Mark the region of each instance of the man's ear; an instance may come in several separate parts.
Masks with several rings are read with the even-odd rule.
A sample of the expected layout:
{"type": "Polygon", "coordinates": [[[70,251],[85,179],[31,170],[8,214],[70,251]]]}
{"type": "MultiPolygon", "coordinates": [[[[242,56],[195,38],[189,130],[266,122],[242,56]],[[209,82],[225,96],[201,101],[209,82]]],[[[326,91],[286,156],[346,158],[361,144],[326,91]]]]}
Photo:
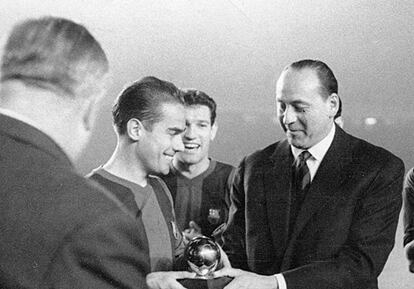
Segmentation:
{"type": "Polygon", "coordinates": [[[127,123],[126,130],[126,132],[129,138],[133,141],[138,141],[142,135],[145,128],[140,120],[139,120],[135,118],[131,118],[127,123]]]}
{"type": "Polygon", "coordinates": [[[336,93],[332,93],[328,98],[329,112],[329,116],[333,118],[334,118],[337,112],[338,112],[339,106],[339,97],[336,93]]]}
{"type": "Polygon", "coordinates": [[[96,99],[91,97],[91,98],[86,99],[84,100],[84,104],[82,106],[82,117],[83,125],[86,131],[91,131],[94,127],[97,114],[96,109],[97,111],[97,101],[96,99]]]}
{"type": "Polygon", "coordinates": [[[215,137],[217,132],[218,128],[217,122],[213,122],[215,123],[212,125],[211,137],[210,138],[211,141],[214,140],[215,137]]]}
{"type": "Polygon", "coordinates": [[[98,105],[100,101],[106,93],[105,82],[101,80],[95,80],[92,86],[89,81],[84,81],[84,86],[78,89],[78,96],[77,98],[81,107],[83,113],[82,117],[84,126],[87,131],[91,131],[94,127],[97,116],[97,112],[99,107],[98,105]]]}

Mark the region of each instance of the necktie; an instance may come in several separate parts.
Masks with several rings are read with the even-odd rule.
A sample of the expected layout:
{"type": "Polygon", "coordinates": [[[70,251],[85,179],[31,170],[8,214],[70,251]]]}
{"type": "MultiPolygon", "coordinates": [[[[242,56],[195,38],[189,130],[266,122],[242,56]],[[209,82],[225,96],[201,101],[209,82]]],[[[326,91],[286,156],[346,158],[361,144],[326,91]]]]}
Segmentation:
{"type": "Polygon", "coordinates": [[[306,162],[312,155],[307,151],[303,151],[298,157],[295,168],[295,176],[296,190],[298,191],[305,192],[308,188],[310,184],[311,181],[309,169],[306,163],[306,162]]]}
{"type": "Polygon", "coordinates": [[[307,151],[303,151],[298,157],[294,164],[293,168],[292,181],[292,201],[290,219],[290,233],[292,230],[297,216],[300,209],[306,193],[310,185],[311,180],[310,175],[309,169],[306,162],[312,155],[307,151]]]}

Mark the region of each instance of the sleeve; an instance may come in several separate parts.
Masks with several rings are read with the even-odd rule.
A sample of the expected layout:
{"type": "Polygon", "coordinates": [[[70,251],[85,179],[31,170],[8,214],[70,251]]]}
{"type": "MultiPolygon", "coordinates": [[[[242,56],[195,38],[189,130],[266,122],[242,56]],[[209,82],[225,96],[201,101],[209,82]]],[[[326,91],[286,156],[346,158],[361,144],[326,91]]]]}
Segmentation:
{"type": "Polygon", "coordinates": [[[282,273],[286,281],[287,289],[298,289],[317,288],[321,289],[340,288],[356,288],[360,289],[371,288],[377,288],[377,278],[384,266],[389,254],[394,246],[396,229],[402,202],[401,193],[404,174],[404,168],[403,163],[399,160],[386,163],[383,168],[379,170],[364,192],[356,207],[347,241],[342,247],[338,255],[331,259],[311,263],[282,273]]]}
{"type": "Polygon", "coordinates": [[[403,192],[404,208],[404,219],[403,217],[404,225],[404,246],[414,240],[414,167],[407,174],[405,180],[403,192]]]}
{"type": "Polygon", "coordinates": [[[104,289],[127,288],[146,288],[146,276],[150,271],[149,259],[144,247],[146,237],[144,232],[140,232],[134,221],[126,214],[120,211],[102,217],[95,221],[91,220],[85,225],[81,225],[74,231],[65,236],[64,240],[56,254],[44,281],[44,287],[65,289],[73,288],[104,289]]]}
{"type": "Polygon", "coordinates": [[[184,257],[184,253],[186,245],[185,239],[182,233],[182,232],[177,229],[178,238],[176,239],[175,240],[175,248],[174,255],[173,270],[176,271],[183,271],[187,270],[188,266],[186,261],[184,257]]]}
{"type": "Polygon", "coordinates": [[[243,182],[244,174],[245,160],[244,158],[234,173],[234,175],[230,189],[230,206],[228,223],[222,237],[223,245],[223,250],[226,252],[233,267],[248,270],[245,242],[245,215],[244,211],[245,203],[244,201],[245,197],[243,182]]]}
{"type": "Polygon", "coordinates": [[[236,170],[233,166],[228,176],[226,184],[224,189],[225,195],[224,193],[224,198],[226,206],[226,212],[225,219],[227,223],[229,216],[229,209],[231,205],[230,195],[235,176],[236,170]]]}
{"type": "Polygon", "coordinates": [[[174,204],[171,193],[166,184],[161,178],[157,177],[152,177],[151,179],[153,185],[160,185],[164,195],[168,198],[168,204],[169,210],[171,214],[169,218],[170,218],[172,227],[172,232],[173,236],[171,241],[174,242],[174,251],[173,270],[181,271],[187,269],[187,264],[184,258],[184,252],[186,244],[185,239],[182,233],[182,228],[180,228],[176,221],[174,206],[174,204]]]}
{"type": "Polygon", "coordinates": [[[407,174],[404,185],[403,194],[404,213],[403,217],[404,227],[404,244],[406,255],[409,265],[409,271],[414,274],[414,168],[412,168],[407,174]]]}
{"type": "Polygon", "coordinates": [[[286,282],[283,276],[284,275],[279,273],[274,275],[277,281],[278,285],[278,289],[287,289],[286,282]]]}

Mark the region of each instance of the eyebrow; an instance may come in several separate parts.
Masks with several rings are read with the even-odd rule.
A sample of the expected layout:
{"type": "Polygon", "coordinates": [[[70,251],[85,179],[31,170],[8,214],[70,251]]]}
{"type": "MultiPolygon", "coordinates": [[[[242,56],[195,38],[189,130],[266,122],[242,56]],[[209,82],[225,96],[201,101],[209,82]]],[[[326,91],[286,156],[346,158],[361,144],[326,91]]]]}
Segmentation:
{"type": "Polygon", "coordinates": [[[202,123],[209,124],[210,122],[210,120],[197,120],[197,123],[202,123]]]}
{"type": "MultiPolygon", "coordinates": [[[[311,103],[304,101],[299,100],[296,100],[289,102],[289,104],[296,105],[310,105],[311,103]]],[[[275,100],[280,103],[287,103],[283,101],[282,101],[279,99],[275,100]]]]}

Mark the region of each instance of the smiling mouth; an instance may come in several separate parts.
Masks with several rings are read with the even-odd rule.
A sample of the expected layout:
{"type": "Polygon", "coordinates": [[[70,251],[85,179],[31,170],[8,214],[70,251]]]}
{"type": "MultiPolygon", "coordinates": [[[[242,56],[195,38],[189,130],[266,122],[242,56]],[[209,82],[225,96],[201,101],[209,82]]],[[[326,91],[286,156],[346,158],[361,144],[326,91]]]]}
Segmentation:
{"type": "Polygon", "coordinates": [[[184,144],[185,149],[188,150],[195,150],[201,147],[200,146],[199,144],[186,143],[188,144],[184,144]]]}

